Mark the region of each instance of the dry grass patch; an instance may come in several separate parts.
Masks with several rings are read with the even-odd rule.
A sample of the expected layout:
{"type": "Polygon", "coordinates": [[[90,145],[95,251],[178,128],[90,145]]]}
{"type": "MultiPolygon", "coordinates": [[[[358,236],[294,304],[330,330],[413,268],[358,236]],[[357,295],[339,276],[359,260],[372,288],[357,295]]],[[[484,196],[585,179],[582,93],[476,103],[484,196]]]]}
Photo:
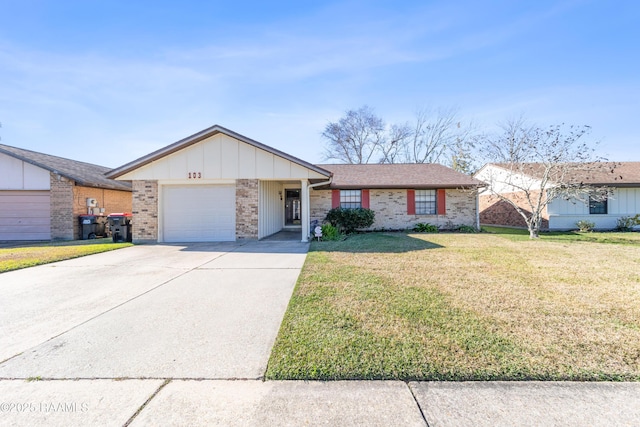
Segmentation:
{"type": "Polygon", "coordinates": [[[269,363],[267,378],[347,379],[352,378],[444,379],[465,380],[497,379],[590,380],[640,380],[640,245],[605,244],[569,241],[520,241],[489,234],[463,235],[456,234],[416,235],[374,233],[354,236],[343,242],[313,244],[288,309],[269,363]]]}

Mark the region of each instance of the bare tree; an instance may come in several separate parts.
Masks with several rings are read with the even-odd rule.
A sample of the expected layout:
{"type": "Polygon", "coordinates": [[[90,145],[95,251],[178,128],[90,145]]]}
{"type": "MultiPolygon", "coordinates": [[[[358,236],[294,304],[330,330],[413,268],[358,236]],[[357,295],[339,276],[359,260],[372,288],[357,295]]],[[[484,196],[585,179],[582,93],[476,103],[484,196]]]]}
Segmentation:
{"type": "Polygon", "coordinates": [[[405,151],[404,161],[410,163],[449,163],[457,152],[463,151],[470,151],[465,146],[469,144],[469,138],[472,130],[472,126],[463,126],[458,118],[457,110],[453,108],[439,109],[435,111],[427,109],[420,109],[416,111],[412,134],[405,151]]]}
{"type": "Polygon", "coordinates": [[[321,135],[327,140],[325,155],[326,159],[334,159],[345,163],[354,164],[368,163],[379,150],[385,139],[385,122],[374,113],[373,109],[365,105],[357,110],[350,110],[346,112],[344,117],[337,122],[329,122],[321,135]]]}
{"type": "Polygon", "coordinates": [[[366,105],[356,110],[349,110],[339,121],[327,123],[322,135],[327,142],[325,153],[325,159],[334,159],[344,163],[356,164],[374,161],[381,163],[444,163],[464,173],[473,173],[474,160],[473,151],[474,146],[472,137],[474,129],[472,125],[461,125],[455,109],[441,109],[434,112],[425,109],[417,110],[414,123],[393,124],[388,125],[366,105]]]}
{"type": "Polygon", "coordinates": [[[616,165],[604,163],[602,158],[595,157],[595,148],[585,139],[590,131],[590,126],[575,126],[553,125],[546,128],[530,125],[522,117],[503,124],[501,133],[483,139],[480,151],[489,163],[475,176],[489,184],[484,194],[490,194],[511,205],[525,220],[531,238],[538,238],[544,212],[549,204],[559,198],[578,201],[606,198],[608,191],[606,187],[599,187],[588,184],[590,177],[603,172],[612,172],[616,165]]]}
{"type": "Polygon", "coordinates": [[[522,115],[515,118],[507,120],[499,125],[503,132],[497,138],[491,137],[485,139],[486,146],[483,148],[485,154],[493,156],[501,162],[508,163],[523,163],[529,161],[537,161],[538,159],[532,152],[532,140],[541,130],[530,124],[528,124],[526,118],[522,115]]]}
{"type": "Polygon", "coordinates": [[[379,149],[381,155],[379,163],[400,163],[404,159],[407,143],[412,134],[412,130],[409,124],[392,124],[387,131],[387,136],[380,142],[379,149]]]}
{"type": "Polygon", "coordinates": [[[471,175],[477,171],[479,166],[476,162],[477,158],[475,151],[476,146],[474,138],[458,138],[451,148],[450,161],[450,167],[459,172],[466,174],[471,175]]]}

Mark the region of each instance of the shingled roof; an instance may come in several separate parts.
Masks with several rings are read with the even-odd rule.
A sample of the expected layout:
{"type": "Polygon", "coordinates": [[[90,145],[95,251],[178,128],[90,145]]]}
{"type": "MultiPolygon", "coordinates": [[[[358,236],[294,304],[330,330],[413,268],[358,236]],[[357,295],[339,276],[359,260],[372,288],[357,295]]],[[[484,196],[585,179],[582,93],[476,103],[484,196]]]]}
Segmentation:
{"type": "Polygon", "coordinates": [[[333,173],[331,188],[340,189],[381,189],[386,188],[401,189],[405,188],[410,189],[464,188],[475,187],[485,185],[483,182],[442,165],[430,163],[420,164],[327,164],[318,166],[333,173]]]}
{"type": "Polygon", "coordinates": [[[2,144],[0,144],[0,153],[5,154],[33,165],[57,174],[74,181],[79,185],[83,186],[127,191],[131,191],[131,183],[109,179],[104,174],[112,169],[111,168],[64,158],[14,147],[2,144]]]}
{"type": "MultiPolygon", "coordinates": [[[[568,169],[569,175],[566,177],[569,182],[601,186],[630,187],[635,187],[640,186],[640,162],[602,162],[598,163],[570,163],[572,167],[568,169]]],[[[511,170],[523,173],[534,178],[540,178],[544,170],[544,166],[539,163],[523,163],[512,169],[513,165],[502,163],[492,163],[496,166],[507,170],[511,170]]]]}

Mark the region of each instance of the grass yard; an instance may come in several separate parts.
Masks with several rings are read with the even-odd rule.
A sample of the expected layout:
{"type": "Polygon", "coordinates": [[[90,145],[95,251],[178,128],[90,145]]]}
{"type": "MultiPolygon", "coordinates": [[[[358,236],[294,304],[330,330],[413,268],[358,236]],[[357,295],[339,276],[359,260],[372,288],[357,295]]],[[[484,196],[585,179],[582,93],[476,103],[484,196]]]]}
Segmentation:
{"type": "MultiPolygon", "coordinates": [[[[640,245],[640,232],[581,232],[577,231],[559,232],[551,232],[540,232],[540,239],[545,241],[568,242],[586,242],[603,243],[626,244],[636,244],[640,245]]],[[[483,226],[482,230],[489,233],[498,234],[515,241],[530,240],[528,230],[491,226],[483,226]]]]}
{"type": "Polygon", "coordinates": [[[133,245],[130,243],[112,243],[112,239],[97,239],[95,240],[88,240],[45,243],[23,244],[18,246],[6,248],[0,248],[0,273],[13,270],[54,262],[117,249],[133,245]]]}
{"type": "MultiPolygon", "coordinates": [[[[355,235],[342,242],[314,242],[297,284],[271,355],[266,375],[268,379],[387,379],[416,380],[640,380],[640,241],[637,233],[625,233],[624,242],[596,243],[578,235],[549,236],[533,241],[513,233],[507,234],[493,229],[494,234],[424,234],[378,233],[355,235]]],[[[585,233],[591,238],[606,234],[611,238],[615,233],[585,233]]]]}

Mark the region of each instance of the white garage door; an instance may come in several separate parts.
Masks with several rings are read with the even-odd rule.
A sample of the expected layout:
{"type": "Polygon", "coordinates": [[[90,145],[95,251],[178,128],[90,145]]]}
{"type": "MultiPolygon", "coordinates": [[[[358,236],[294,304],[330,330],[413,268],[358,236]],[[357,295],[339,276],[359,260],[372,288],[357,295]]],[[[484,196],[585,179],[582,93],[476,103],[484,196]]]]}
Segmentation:
{"type": "Polygon", "coordinates": [[[236,213],[235,196],[235,185],[193,185],[191,186],[163,186],[163,241],[168,242],[195,242],[218,241],[235,241],[235,217],[236,213]]]}
{"type": "Polygon", "coordinates": [[[51,240],[50,223],[50,195],[49,191],[0,191],[0,241],[7,240],[51,240]]]}

